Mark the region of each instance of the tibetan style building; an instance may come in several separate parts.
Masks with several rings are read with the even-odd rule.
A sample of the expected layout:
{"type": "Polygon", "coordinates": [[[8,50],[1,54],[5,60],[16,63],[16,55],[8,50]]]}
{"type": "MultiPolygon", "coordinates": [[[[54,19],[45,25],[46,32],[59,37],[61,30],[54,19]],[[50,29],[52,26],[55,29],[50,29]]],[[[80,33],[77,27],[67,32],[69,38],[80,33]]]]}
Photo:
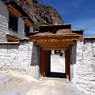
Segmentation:
{"type": "MultiPolygon", "coordinates": [[[[47,25],[41,26],[40,26],[37,32],[33,31],[33,27],[34,21],[28,13],[20,6],[15,1],[15,0],[5,0],[1,0],[0,3],[0,71],[6,70],[4,71],[10,70],[17,71],[21,73],[27,74],[31,76],[36,79],[39,79],[45,77],[51,77],[55,75],[56,77],[60,77],[60,75],[64,78],[66,79],[74,82],[80,84],[86,80],[87,81],[95,79],[95,37],[84,37],[83,34],[83,30],[74,30],[72,29],[70,24],[47,25]],[[55,55],[60,55],[58,58],[64,59],[63,65],[61,65],[61,69],[64,69],[64,72],[56,73],[56,69],[53,73],[51,69],[51,64],[52,55],[57,56],[55,55]]],[[[57,64],[58,65],[52,67],[53,68],[58,68],[59,64],[57,64]]],[[[58,62],[57,57],[55,63],[55,64],[58,62]]]]}

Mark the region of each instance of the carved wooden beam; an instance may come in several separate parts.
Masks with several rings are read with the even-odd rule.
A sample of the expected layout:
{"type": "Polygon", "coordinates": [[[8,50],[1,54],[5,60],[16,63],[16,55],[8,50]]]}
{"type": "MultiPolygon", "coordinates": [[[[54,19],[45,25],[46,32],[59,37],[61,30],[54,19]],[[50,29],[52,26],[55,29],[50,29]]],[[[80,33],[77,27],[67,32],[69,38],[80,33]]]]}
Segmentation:
{"type": "Polygon", "coordinates": [[[21,39],[17,37],[9,34],[6,35],[7,41],[12,42],[17,42],[21,39]]]}
{"type": "Polygon", "coordinates": [[[7,7],[9,11],[10,14],[16,17],[22,16],[21,12],[18,11],[15,7],[10,4],[7,6],[7,7]]]}
{"type": "Polygon", "coordinates": [[[54,35],[40,36],[34,36],[30,37],[30,40],[34,42],[35,45],[39,45],[41,47],[45,50],[66,50],[66,48],[74,44],[76,40],[78,40],[80,36],[76,34],[71,34],[73,35],[69,34],[64,34],[66,35],[54,35]]]}
{"type": "Polygon", "coordinates": [[[68,48],[66,47],[42,47],[43,50],[66,50],[68,48]]]}
{"type": "Polygon", "coordinates": [[[30,40],[33,41],[33,40],[46,39],[58,39],[60,40],[65,39],[63,40],[68,39],[78,40],[80,36],[79,34],[63,34],[59,35],[55,34],[50,34],[52,35],[38,35],[30,36],[30,40]]]}

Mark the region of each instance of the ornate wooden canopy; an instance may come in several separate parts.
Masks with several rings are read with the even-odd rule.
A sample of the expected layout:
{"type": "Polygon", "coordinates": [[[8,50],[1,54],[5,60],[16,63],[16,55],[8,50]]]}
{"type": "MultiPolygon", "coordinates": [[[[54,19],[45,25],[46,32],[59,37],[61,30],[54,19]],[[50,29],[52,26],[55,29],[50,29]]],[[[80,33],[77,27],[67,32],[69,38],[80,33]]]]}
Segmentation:
{"type": "Polygon", "coordinates": [[[38,35],[30,36],[30,41],[33,41],[35,45],[38,45],[45,50],[64,50],[68,48],[70,46],[75,43],[75,41],[79,39],[80,35],[78,34],[59,34],[61,35],[55,34],[50,34],[48,35],[38,35]]]}

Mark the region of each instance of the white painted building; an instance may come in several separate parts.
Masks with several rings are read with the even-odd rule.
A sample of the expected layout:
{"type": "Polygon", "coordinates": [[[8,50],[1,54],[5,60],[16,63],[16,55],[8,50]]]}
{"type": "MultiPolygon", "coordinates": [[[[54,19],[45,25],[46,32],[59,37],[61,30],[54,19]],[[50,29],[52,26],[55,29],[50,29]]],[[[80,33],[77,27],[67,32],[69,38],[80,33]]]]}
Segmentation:
{"type": "Polygon", "coordinates": [[[32,26],[33,22],[31,18],[25,12],[15,1],[16,0],[11,0],[11,2],[7,3],[9,2],[4,3],[5,0],[1,0],[3,1],[0,1],[0,70],[4,70],[6,71],[10,69],[16,71],[14,70],[21,72],[19,73],[23,73],[28,74],[37,79],[38,79],[39,75],[37,71],[39,70],[38,65],[33,67],[31,63],[35,64],[34,63],[37,56],[35,56],[35,53],[36,49],[34,45],[33,47],[33,43],[28,41],[30,39],[27,36],[27,35],[29,32],[33,32],[33,28],[32,26]],[[34,54],[32,53],[34,52],[34,54]],[[22,41],[19,41],[20,40],[22,41]],[[32,55],[33,54],[33,57],[32,55]]]}
{"type": "Polygon", "coordinates": [[[32,24],[33,22],[31,18],[27,15],[23,9],[21,9],[19,5],[13,0],[9,3],[7,3],[7,0],[6,1],[4,0],[6,3],[5,3],[1,1],[0,2],[0,41],[4,41],[3,42],[8,40],[6,36],[8,34],[16,37],[21,39],[25,39],[26,37],[26,33],[28,32],[32,32],[33,30],[32,24]],[[28,25],[27,23],[28,21],[28,25]]]}

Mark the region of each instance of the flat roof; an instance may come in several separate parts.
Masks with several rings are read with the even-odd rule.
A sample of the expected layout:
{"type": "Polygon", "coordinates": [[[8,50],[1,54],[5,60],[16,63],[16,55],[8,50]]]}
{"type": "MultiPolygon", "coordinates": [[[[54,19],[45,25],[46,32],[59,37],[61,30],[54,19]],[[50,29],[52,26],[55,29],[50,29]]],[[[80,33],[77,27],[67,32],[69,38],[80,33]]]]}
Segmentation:
{"type": "Polygon", "coordinates": [[[73,33],[82,34],[83,36],[83,32],[85,31],[81,30],[72,30],[73,33]]]}
{"type": "Polygon", "coordinates": [[[71,29],[71,24],[60,24],[58,25],[44,25],[39,27],[39,32],[45,32],[52,31],[56,32],[57,30],[64,29],[71,29]]]}

